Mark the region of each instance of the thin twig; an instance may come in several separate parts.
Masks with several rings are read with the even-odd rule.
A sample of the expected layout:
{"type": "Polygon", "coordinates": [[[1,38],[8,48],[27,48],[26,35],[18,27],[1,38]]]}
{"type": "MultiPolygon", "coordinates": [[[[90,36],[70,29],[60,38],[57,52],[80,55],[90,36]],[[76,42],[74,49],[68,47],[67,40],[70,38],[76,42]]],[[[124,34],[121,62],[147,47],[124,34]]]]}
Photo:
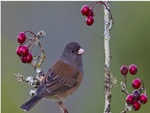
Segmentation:
{"type": "MultiPolygon", "coordinates": [[[[125,93],[126,96],[130,94],[129,93],[127,89],[127,80],[125,75],[124,77],[124,82],[122,82],[120,83],[121,87],[121,91],[124,93],[125,93]]],[[[128,113],[126,112],[131,111],[131,106],[129,105],[125,102],[125,106],[123,111],[120,112],[123,113],[128,113]]]]}
{"type": "Polygon", "coordinates": [[[63,102],[62,101],[58,103],[59,108],[60,106],[61,113],[69,113],[63,102]]]}
{"type": "Polygon", "coordinates": [[[41,69],[40,68],[42,64],[46,57],[45,52],[41,44],[40,39],[41,37],[42,39],[44,35],[45,35],[47,34],[43,31],[39,31],[41,32],[38,32],[36,36],[32,37],[32,39],[36,45],[38,45],[41,51],[41,56],[39,57],[36,56],[34,60],[33,60],[31,64],[36,71],[36,73],[40,73],[41,71],[41,69]],[[40,59],[39,60],[39,58],[40,58],[40,59]],[[38,61],[39,61],[39,62],[38,63],[38,61]]]}
{"type": "Polygon", "coordinates": [[[121,91],[126,94],[126,97],[129,93],[126,87],[127,86],[127,82],[126,84],[127,80],[125,76],[124,78],[124,82],[122,82],[120,83],[121,87],[121,91]]]}
{"type": "Polygon", "coordinates": [[[123,113],[128,113],[126,112],[131,111],[132,107],[130,106],[126,103],[125,102],[125,107],[123,111],[120,112],[123,113]]]}

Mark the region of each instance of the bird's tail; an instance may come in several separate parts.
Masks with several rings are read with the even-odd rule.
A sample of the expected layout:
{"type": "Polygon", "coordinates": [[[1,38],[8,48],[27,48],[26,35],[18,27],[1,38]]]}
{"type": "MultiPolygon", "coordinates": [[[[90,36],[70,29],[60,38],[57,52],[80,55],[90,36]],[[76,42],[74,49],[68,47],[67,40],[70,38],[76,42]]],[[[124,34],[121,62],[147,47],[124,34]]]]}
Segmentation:
{"type": "Polygon", "coordinates": [[[21,106],[20,108],[24,110],[24,111],[28,111],[33,107],[42,99],[43,99],[43,97],[35,95],[36,96],[34,96],[28,101],[22,105],[21,106]]]}

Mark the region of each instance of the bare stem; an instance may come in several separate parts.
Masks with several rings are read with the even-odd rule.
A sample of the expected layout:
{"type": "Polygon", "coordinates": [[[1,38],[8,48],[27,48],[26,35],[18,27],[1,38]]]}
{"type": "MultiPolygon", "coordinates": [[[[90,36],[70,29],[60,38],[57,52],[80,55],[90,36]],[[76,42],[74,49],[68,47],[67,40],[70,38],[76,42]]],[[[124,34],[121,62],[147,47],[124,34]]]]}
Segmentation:
{"type": "Polygon", "coordinates": [[[123,111],[120,112],[123,113],[128,113],[126,112],[131,111],[132,107],[130,106],[126,103],[125,102],[125,107],[123,111]]]}
{"type": "Polygon", "coordinates": [[[120,83],[121,87],[121,91],[126,94],[126,97],[129,93],[126,87],[127,85],[126,81],[127,82],[126,77],[124,77],[124,78],[124,82],[122,82],[120,83]]]}
{"type": "Polygon", "coordinates": [[[112,17],[109,6],[109,2],[108,1],[104,1],[106,2],[103,2],[104,12],[104,43],[105,59],[105,75],[104,73],[105,79],[104,85],[105,95],[105,102],[104,113],[111,113],[111,99],[112,95],[111,94],[111,89],[113,82],[112,84],[112,79],[110,71],[110,61],[111,57],[110,52],[109,39],[110,41],[110,29],[112,28],[113,22],[112,17]]]}
{"type": "Polygon", "coordinates": [[[41,43],[39,41],[38,46],[40,47],[41,53],[41,58],[38,64],[37,63],[37,68],[40,68],[42,64],[46,57],[44,49],[42,47],[41,43]]]}
{"type": "Polygon", "coordinates": [[[61,113],[69,113],[63,102],[59,102],[58,105],[60,107],[61,113]]]}
{"type": "MultiPolygon", "coordinates": [[[[124,77],[124,82],[122,82],[120,83],[121,87],[121,90],[124,94],[125,92],[126,97],[129,93],[127,89],[127,82],[126,84],[127,80],[125,75],[124,77]]],[[[128,113],[126,112],[131,111],[131,106],[129,106],[125,101],[125,106],[123,111],[120,112],[123,113],[128,113]]]]}
{"type": "Polygon", "coordinates": [[[41,56],[39,57],[35,56],[34,59],[31,64],[36,71],[36,73],[40,73],[41,71],[41,70],[40,68],[42,64],[46,57],[45,52],[41,44],[40,39],[40,38],[44,37],[42,36],[46,34],[45,33],[44,31],[39,31],[41,32],[38,32],[36,36],[32,37],[32,40],[36,43],[34,44],[38,45],[41,51],[41,56]],[[40,58],[40,59],[39,60],[39,58],[40,58]],[[38,63],[38,61],[39,61],[39,62],[38,63]]]}

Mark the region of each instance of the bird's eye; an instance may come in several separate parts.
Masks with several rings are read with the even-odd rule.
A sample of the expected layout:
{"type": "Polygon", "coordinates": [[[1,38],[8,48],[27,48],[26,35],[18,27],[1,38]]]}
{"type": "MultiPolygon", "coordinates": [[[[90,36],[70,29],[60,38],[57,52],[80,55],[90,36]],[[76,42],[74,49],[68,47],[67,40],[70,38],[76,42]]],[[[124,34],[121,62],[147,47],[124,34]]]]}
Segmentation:
{"type": "Polygon", "coordinates": [[[70,52],[74,53],[76,51],[73,50],[70,52]]]}

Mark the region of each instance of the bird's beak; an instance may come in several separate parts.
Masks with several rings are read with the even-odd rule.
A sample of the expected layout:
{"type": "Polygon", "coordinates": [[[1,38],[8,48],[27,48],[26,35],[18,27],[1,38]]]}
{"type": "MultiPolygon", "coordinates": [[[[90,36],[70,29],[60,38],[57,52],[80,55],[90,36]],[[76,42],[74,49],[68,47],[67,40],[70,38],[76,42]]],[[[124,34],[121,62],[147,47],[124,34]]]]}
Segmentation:
{"type": "Polygon", "coordinates": [[[78,50],[78,54],[83,54],[84,53],[84,49],[81,48],[78,50]]]}

